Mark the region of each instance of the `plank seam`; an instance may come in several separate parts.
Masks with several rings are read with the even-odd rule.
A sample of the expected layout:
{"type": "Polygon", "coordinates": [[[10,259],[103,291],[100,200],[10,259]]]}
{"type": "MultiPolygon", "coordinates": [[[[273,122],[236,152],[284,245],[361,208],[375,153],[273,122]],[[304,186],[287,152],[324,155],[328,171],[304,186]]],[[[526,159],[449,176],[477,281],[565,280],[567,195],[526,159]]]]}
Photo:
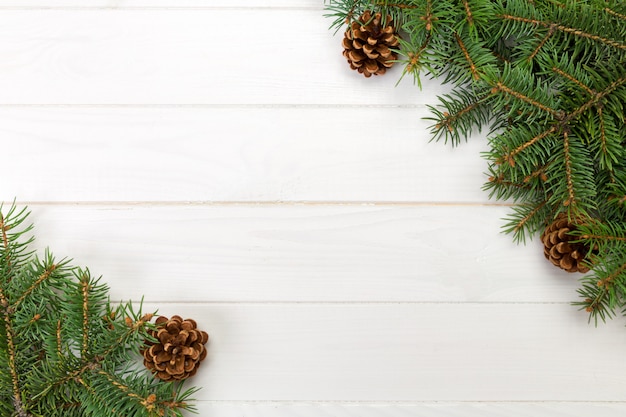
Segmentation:
{"type": "Polygon", "coordinates": [[[162,10],[167,11],[192,11],[196,10],[219,11],[323,11],[323,7],[307,6],[213,6],[120,6],[0,6],[0,11],[158,11],[162,10]]]}
{"type": "Polygon", "coordinates": [[[518,400],[426,400],[422,401],[408,400],[404,401],[400,400],[394,401],[377,401],[365,400],[361,401],[355,400],[348,401],[342,400],[203,400],[199,399],[195,401],[204,403],[208,405],[240,405],[244,404],[255,405],[280,406],[291,405],[307,405],[318,406],[322,405],[369,406],[379,406],[383,405],[398,406],[403,406],[444,405],[456,405],[454,404],[469,405],[473,404],[480,405],[490,404],[507,405],[523,404],[528,405],[554,405],[558,404],[599,405],[603,404],[610,405],[626,405],[626,401],[622,400],[518,400]]]}
{"type": "MultiPolygon", "coordinates": [[[[407,300],[403,301],[352,301],[348,300],[328,301],[288,301],[270,300],[264,301],[258,300],[254,301],[233,301],[235,300],[216,301],[207,300],[197,301],[150,300],[144,298],[143,303],[166,305],[179,305],[183,304],[191,306],[210,305],[299,305],[307,306],[314,305],[346,305],[344,306],[382,305],[386,306],[391,305],[547,305],[572,306],[572,302],[560,301],[411,301],[407,300]]],[[[140,304],[143,300],[130,300],[134,303],[140,304]]]]}
{"type": "Polygon", "coordinates": [[[287,103],[248,104],[240,103],[230,104],[190,103],[184,104],[162,103],[151,104],[147,103],[110,103],[108,104],[88,103],[0,103],[0,108],[121,108],[142,109],[146,108],[165,109],[179,108],[184,109],[290,109],[398,109],[427,109],[428,105],[419,103],[413,104],[310,104],[287,103]]]}
{"type": "MultiPolygon", "coordinates": [[[[174,207],[181,206],[186,207],[203,206],[208,207],[215,206],[219,207],[226,206],[343,206],[376,207],[512,207],[513,203],[483,202],[440,202],[434,201],[428,202],[406,201],[334,201],[330,200],[326,201],[284,200],[270,201],[265,201],[19,201],[19,205],[36,206],[76,206],[97,207],[99,206],[104,208],[113,206],[128,207],[155,207],[159,206],[168,207],[174,207]]],[[[0,204],[9,205],[15,202],[12,200],[0,201],[0,204]]]]}

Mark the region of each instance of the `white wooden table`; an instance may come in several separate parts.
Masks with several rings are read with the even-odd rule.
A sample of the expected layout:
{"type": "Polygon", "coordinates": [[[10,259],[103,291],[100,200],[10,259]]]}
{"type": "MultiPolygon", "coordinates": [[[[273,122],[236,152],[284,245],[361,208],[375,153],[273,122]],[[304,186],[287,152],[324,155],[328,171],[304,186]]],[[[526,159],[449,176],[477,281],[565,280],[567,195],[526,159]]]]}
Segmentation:
{"type": "Polygon", "coordinates": [[[538,239],[519,247],[499,231],[510,207],[490,201],[480,187],[486,181],[485,138],[479,133],[457,149],[429,141],[427,108],[445,88],[425,79],[422,92],[408,79],[394,87],[401,71],[398,67],[383,77],[368,80],[349,70],[341,54],[340,36],[328,31],[321,0],[0,0],[0,81],[1,201],[30,205],[39,248],[50,247],[58,257],[70,256],[110,284],[112,300],[146,300],[147,308],[194,318],[211,336],[209,357],[191,383],[203,387],[197,396],[201,417],[623,416],[626,411],[626,333],[623,318],[595,328],[569,303],[576,300],[577,277],[559,271],[544,261],[538,239]]]}

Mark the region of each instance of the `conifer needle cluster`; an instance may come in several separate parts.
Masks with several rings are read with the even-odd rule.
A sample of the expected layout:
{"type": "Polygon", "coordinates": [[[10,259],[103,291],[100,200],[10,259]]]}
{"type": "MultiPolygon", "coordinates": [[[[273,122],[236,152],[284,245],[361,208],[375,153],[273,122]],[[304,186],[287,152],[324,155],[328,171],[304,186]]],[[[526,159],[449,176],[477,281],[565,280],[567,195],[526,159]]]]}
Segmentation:
{"type": "Polygon", "coordinates": [[[439,105],[432,105],[432,138],[457,145],[477,130],[488,129],[489,149],[486,153],[488,180],[484,187],[491,198],[515,203],[506,221],[505,231],[521,242],[543,231],[557,219],[565,216],[576,227],[571,232],[575,242],[588,248],[585,261],[592,270],[581,278],[579,307],[590,313],[590,320],[605,319],[626,310],[626,135],[624,106],[626,102],[626,1],[615,0],[327,0],[326,9],[336,28],[355,21],[366,11],[378,12],[395,23],[400,34],[397,63],[403,65],[402,77],[411,75],[418,84],[425,74],[452,84],[451,93],[439,97],[439,105]]]}
{"type": "Polygon", "coordinates": [[[153,313],[144,314],[130,303],[111,306],[108,297],[108,288],[97,279],[92,278],[88,270],[75,267],[66,259],[56,260],[48,250],[40,259],[30,248],[32,241],[31,226],[26,223],[28,212],[13,205],[7,210],[0,204],[0,416],[15,417],[87,417],[123,417],[182,416],[182,410],[193,409],[187,402],[196,389],[183,390],[182,382],[162,382],[141,365],[139,351],[151,337],[149,333],[155,331],[155,324],[150,323],[153,313]]]}

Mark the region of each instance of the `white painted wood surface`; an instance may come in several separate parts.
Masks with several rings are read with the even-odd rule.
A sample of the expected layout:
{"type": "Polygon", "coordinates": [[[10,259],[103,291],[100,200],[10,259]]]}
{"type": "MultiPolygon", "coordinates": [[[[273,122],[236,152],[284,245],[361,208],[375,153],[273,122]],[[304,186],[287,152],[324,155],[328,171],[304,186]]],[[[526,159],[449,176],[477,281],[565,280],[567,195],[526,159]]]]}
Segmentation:
{"type": "Polygon", "coordinates": [[[4,200],[16,196],[29,201],[245,201],[462,202],[483,203],[487,198],[480,188],[485,181],[485,161],[478,157],[485,145],[477,138],[456,149],[427,141],[428,111],[423,108],[349,107],[211,107],[121,108],[116,106],[103,108],[69,106],[60,108],[0,107],[0,136],[15,138],[4,144],[4,151],[14,156],[4,163],[7,171],[1,193],[4,200]],[[40,187],[40,171],[46,172],[49,181],[58,187],[40,187]],[[71,185],[67,180],[92,186],[71,185]]]}
{"type": "Polygon", "coordinates": [[[148,308],[195,318],[211,335],[209,358],[191,383],[203,387],[198,394],[200,416],[226,417],[623,416],[626,411],[626,332],[623,318],[595,328],[569,302],[576,300],[576,277],[557,271],[544,261],[537,240],[519,247],[499,231],[509,207],[492,203],[480,189],[485,179],[484,136],[478,135],[456,150],[428,140],[427,108],[445,88],[429,80],[421,92],[407,79],[395,88],[399,70],[369,81],[350,71],[340,54],[339,37],[330,33],[320,0],[0,0],[0,133],[3,170],[0,200],[30,205],[37,232],[37,244],[105,276],[114,300],[145,298],[148,308]]]}

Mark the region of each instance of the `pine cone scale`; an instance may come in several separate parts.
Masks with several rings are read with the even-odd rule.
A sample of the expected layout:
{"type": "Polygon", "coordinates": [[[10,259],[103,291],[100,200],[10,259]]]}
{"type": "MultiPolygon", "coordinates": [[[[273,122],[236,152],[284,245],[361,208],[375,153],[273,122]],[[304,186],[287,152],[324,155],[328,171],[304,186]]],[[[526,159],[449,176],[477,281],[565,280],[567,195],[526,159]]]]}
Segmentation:
{"type": "Polygon", "coordinates": [[[363,45],[363,50],[366,56],[371,59],[375,59],[379,57],[381,55],[376,52],[375,48],[367,45],[363,45]]]}
{"type": "Polygon", "coordinates": [[[362,61],[364,61],[366,57],[366,55],[357,51],[353,50],[348,52],[348,58],[353,61],[353,65],[360,67],[362,65],[362,61]]]}
{"type": "Polygon", "coordinates": [[[544,244],[544,256],[554,265],[569,272],[578,272],[585,273],[589,271],[589,255],[594,255],[597,251],[590,248],[585,243],[577,241],[578,238],[572,234],[576,229],[576,220],[570,221],[565,213],[561,213],[544,231],[541,236],[541,239],[544,244]]]}
{"type": "Polygon", "coordinates": [[[342,45],[344,49],[343,55],[347,58],[350,68],[356,70],[361,73],[366,77],[373,75],[381,75],[385,73],[387,68],[391,67],[397,57],[397,53],[393,52],[391,48],[398,46],[399,43],[395,29],[393,26],[391,17],[387,17],[386,27],[382,25],[382,16],[379,12],[372,16],[372,12],[366,10],[357,21],[353,21],[344,35],[342,45]]]}
{"type": "Polygon", "coordinates": [[[179,316],[173,316],[170,320],[161,316],[156,321],[158,329],[151,331],[151,336],[155,338],[157,342],[148,341],[146,349],[142,352],[144,359],[144,364],[156,377],[167,381],[185,379],[195,374],[200,363],[208,355],[204,345],[208,342],[208,333],[196,329],[197,325],[195,321],[191,319],[184,320],[179,316]]]}
{"type": "Polygon", "coordinates": [[[380,47],[379,45],[378,51],[379,55],[384,58],[388,58],[392,55],[392,51],[386,46],[385,45],[381,45],[380,47]]]}

